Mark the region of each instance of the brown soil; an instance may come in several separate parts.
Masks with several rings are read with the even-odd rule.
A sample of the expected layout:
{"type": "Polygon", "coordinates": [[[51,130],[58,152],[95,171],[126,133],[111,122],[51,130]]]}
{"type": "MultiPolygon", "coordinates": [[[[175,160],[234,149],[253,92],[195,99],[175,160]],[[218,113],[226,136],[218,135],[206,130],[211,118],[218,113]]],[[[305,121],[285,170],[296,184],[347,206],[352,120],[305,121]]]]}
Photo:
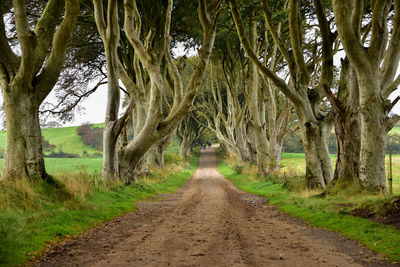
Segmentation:
{"type": "Polygon", "coordinates": [[[371,221],[376,222],[383,224],[390,225],[398,229],[400,229],[400,198],[396,198],[392,200],[391,201],[384,204],[385,212],[383,216],[378,216],[372,209],[366,208],[359,208],[355,209],[350,212],[351,215],[367,219],[371,221]]]}
{"type": "Polygon", "coordinates": [[[215,167],[216,157],[213,148],[208,148],[201,153],[199,167],[184,187],[174,194],[164,195],[150,201],[139,202],[137,210],[71,240],[66,241],[48,250],[40,262],[32,263],[39,266],[197,266],[393,266],[378,255],[363,248],[353,241],[347,239],[336,233],[314,228],[299,220],[278,211],[274,207],[266,205],[267,199],[242,192],[217,172],[215,167]]]}

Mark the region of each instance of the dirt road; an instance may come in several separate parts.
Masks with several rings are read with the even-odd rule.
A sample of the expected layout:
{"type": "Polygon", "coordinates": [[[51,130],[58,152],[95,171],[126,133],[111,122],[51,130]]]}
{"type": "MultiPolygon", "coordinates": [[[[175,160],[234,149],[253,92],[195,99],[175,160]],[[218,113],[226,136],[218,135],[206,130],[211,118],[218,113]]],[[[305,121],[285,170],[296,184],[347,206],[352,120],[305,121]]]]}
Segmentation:
{"type": "Polygon", "coordinates": [[[174,194],[159,196],[158,200],[139,202],[137,210],[91,231],[77,238],[65,242],[54,248],[37,264],[41,266],[188,266],[385,266],[390,264],[379,256],[362,248],[355,242],[345,239],[338,234],[311,227],[300,221],[278,211],[273,207],[266,205],[266,199],[244,193],[236,188],[231,183],[218,173],[215,167],[216,158],[213,148],[208,148],[201,153],[199,167],[190,181],[180,190],[174,194]]]}

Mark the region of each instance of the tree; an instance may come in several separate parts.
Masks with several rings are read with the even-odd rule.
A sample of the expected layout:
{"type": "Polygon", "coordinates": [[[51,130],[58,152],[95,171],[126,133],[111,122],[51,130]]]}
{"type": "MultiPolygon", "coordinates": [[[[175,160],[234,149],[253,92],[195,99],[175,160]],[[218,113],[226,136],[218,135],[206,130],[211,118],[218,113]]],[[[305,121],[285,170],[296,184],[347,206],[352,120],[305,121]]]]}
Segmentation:
{"type": "Polygon", "coordinates": [[[200,96],[200,102],[197,106],[197,113],[208,122],[202,124],[215,134],[219,142],[225,146],[229,152],[237,156],[239,164],[250,160],[252,151],[250,151],[247,145],[249,134],[247,125],[249,121],[247,114],[247,103],[244,99],[242,88],[244,84],[245,78],[243,74],[236,64],[229,67],[222,63],[220,64],[210,64],[211,68],[209,76],[209,88],[203,90],[203,92],[200,96]],[[222,71],[224,75],[220,74],[222,71]]]}
{"type": "Polygon", "coordinates": [[[109,0],[108,3],[106,15],[106,21],[104,18],[103,0],[94,0],[94,11],[96,23],[100,36],[103,41],[107,65],[108,88],[107,93],[107,105],[104,130],[103,133],[103,167],[102,176],[109,179],[118,178],[118,165],[117,142],[119,136],[124,126],[129,113],[128,111],[125,116],[119,119],[118,116],[120,100],[119,79],[119,69],[118,46],[120,39],[120,30],[118,16],[118,0],[109,0]]]}
{"type": "Polygon", "coordinates": [[[0,80],[4,101],[7,129],[7,151],[2,175],[2,179],[17,179],[29,176],[34,176],[43,178],[47,177],[44,164],[39,117],[39,106],[50,92],[56,83],[63,66],[67,45],[70,38],[77,18],[79,14],[79,0],[52,0],[48,1],[42,14],[31,31],[32,26],[28,19],[25,0],[14,0],[12,6],[14,14],[17,35],[20,48],[20,56],[16,55],[11,48],[6,35],[4,20],[4,15],[11,7],[2,3],[0,11],[2,17],[0,24],[0,80]],[[65,11],[63,16],[64,6],[65,11]]]}
{"type": "Polygon", "coordinates": [[[341,41],[351,64],[355,71],[358,82],[361,119],[360,182],[366,189],[386,191],[385,160],[386,135],[399,119],[399,116],[389,117],[389,113],[395,103],[391,103],[387,98],[400,85],[400,77],[395,78],[396,72],[399,65],[400,53],[400,0],[388,1],[384,0],[370,1],[357,0],[353,1],[333,0],[333,7],[335,20],[341,41]],[[372,10],[370,28],[367,35],[361,35],[361,29],[364,16],[372,10]],[[393,19],[392,23],[393,27],[391,32],[388,31],[388,23],[393,14],[393,19]]]}
{"type": "MultiPolygon", "coordinates": [[[[292,106],[287,98],[282,101],[283,97],[278,94],[276,86],[262,75],[259,75],[259,71],[255,63],[250,60],[249,65],[249,94],[248,98],[249,112],[251,119],[251,124],[257,151],[258,172],[265,177],[270,174],[274,174],[280,171],[280,162],[283,146],[284,137],[297,130],[299,125],[291,122],[292,106]]],[[[257,41],[257,29],[255,17],[255,10],[253,6],[250,15],[250,38],[252,49],[258,54],[261,46],[265,41],[264,50],[262,51],[264,64],[273,72],[279,72],[282,59],[278,54],[278,46],[272,42],[271,44],[266,30],[264,36],[264,41],[257,41]]],[[[276,29],[277,38],[281,36],[281,22],[279,22],[276,29]]]]}
{"type": "MultiPolygon", "coordinates": [[[[253,49],[246,32],[236,1],[229,0],[232,16],[235,22],[236,28],[242,44],[249,57],[256,65],[260,72],[268,78],[293,104],[299,121],[306,158],[306,180],[309,188],[324,187],[334,178],[328,150],[328,142],[331,126],[331,119],[322,101],[323,85],[331,86],[333,79],[333,52],[331,48],[336,38],[335,34],[331,32],[328,21],[322,10],[316,9],[319,29],[322,35],[322,43],[314,39],[314,46],[321,46],[321,75],[317,84],[312,84],[312,73],[316,71],[315,66],[319,60],[316,54],[317,49],[310,51],[306,49],[311,44],[306,45],[303,36],[304,30],[301,15],[300,0],[289,0],[288,15],[289,37],[290,49],[286,48],[283,41],[279,38],[269,7],[274,5],[263,0],[261,7],[268,30],[281,55],[285,59],[290,76],[289,83],[265,66],[253,49]],[[304,54],[312,55],[306,58],[304,54]]],[[[321,5],[321,1],[315,0],[314,5],[321,5]]],[[[284,2],[278,9],[281,8],[286,9],[284,2]]]]}
{"type": "Polygon", "coordinates": [[[325,94],[331,103],[332,109],[331,113],[333,118],[337,148],[337,157],[334,178],[326,193],[333,189],[335,186],[344,187],[354,183],[359,184],[360,153],[361,139],[361,121],[359,109],[359,91],[356,74],[353,67],[349,63],[348,58],[341,60],[341,70],[339,82],[337,86],[337,92],[335,93],[329,87],[325,86],[325,94]]]}
{"type": "MultiPolygon", "coordinates": [[[[121,120],[117,118],[119,98],[117,90],[119,76],[134,100],[138,96],[137,88],[142,79],[136,79],[136,74],[140,75],[141,66],[137,66],[135,75],[131,75],[115,54],[118,37],[116,32],[119,28],[116,9],[116,1],[109,1],[108,6],[107,18],[108,24],[105,23],[101,0],[96,2],[96,21],[104,43],[113,42],[106,50],[106,59],[109,52],[108,66],[109,78],[112,77],[116,81],[109,85],[109,92],[112,92],[112,98],[109,97],[105,132],[104,155],[109,155],[114,167],[107,166],[108,170],[104,167],[111,161],[103,159],[103,175],[107,177],[119,177],[128,182],[134,179],[134,173],[135,169],[149,149],[155,144],[175,130],[188,111],[195,96],[208,61],[213,45],[215,34],[217,11],[220,5],[220,1],[214,1],[208,5],[205,0],[199,0],[198,12],[203,32],[202,46],[199,50],[199,61],[188,84],[184,90],[179,72],[175,63],[172,59],[170,48],[171,39],[170,32],[173,1],[166,3],[161,1],[151,5],[151,21],[154,25],[150,24],[142,25],[142,16],[146,15],[149,10],[143,9],[140,13],[136,1],[132,0],[124,0],[124,31],[126,39],[133,48],[128,53],[134,52],[134,56],[130,55],[134,63],[139,62],[144,68],[150,80],[149,98],[146,102],[146,115],[143,126],[130,142],[121,142],[122,146],[118,150],[118,158],[116,154],[116,141],[123,123],[119,124],[121,120]],[[162,107],[165,91],[162,66],[164,56],[174,82],[175,95],[173,104],[168,114],[164,119],[162,107]],[[106,146],[106,134],[109,121],[112,141],[106,146]],[[147,34],[143,41],[141,37],[141,32],[144,26],[149,26],[147,34]],[[215,13],[215,18],[211,17],[211,13],[215,13]],[[112,15],[110,9],[115,11],[112,15]]],[[[147,1],[140,4],[147,4],[147,1]]]]}
{"type": "Polygon", "coordinates": [[[177,130],[177,135],[179,138],[181,142],[180,143],[180,156],[187,159],[190,154],[191,150],[195,144],[198,139],[202,137],[207,128],[198,123],[197,119],[193,118],[197,115],[193,114],[190,114],[183,119],[177,130]]]}

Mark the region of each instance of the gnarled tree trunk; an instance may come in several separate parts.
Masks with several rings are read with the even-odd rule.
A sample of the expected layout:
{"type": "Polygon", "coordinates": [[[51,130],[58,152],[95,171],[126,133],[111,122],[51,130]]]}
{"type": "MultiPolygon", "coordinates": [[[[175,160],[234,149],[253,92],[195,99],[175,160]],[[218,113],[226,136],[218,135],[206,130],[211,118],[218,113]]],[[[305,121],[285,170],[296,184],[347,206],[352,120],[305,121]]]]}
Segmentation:
{"type": "Polygon", "coordinates": [[[316,123],[304,122],[301,127],[302,136],[302,140],[305,152],[306,160],[306,181],[308,188],[316,188],[320,187],[324,188],[333,178],[333,172],[330,157],[329,158],[328,144],[331,128],[331,123],[328,121],[320,121],[316,123]]]}
{"type": "Polygon", "coordinates": [[[389,113],[398,99],[392,103],[387,99],[400,83],[400,77],[395,78],[400,58],[400,1],[372,1],[369,9],[372,13],[368,38],[362,37],[360,29],[363,24],[364,13],[367,9],[365,1],[355,1],[333,0],[333,6],[335,19],[339,35],[346,53],[352,66],[357,74],[359,92],[361,120],[360,182],[367,189],[375,191],[381,190],[386,191],[385,162],[386,134],[400,118],[399,116],[389,117],[389,113]],[[390,36],[388,30],[388,22],[391,17],[393,25],[390,36]],[[394,6],[394,17],[388,16],[394,6]],[[368,39],[368,44],[364,41],[368,39]]]}
{"type": "MultiPolygon", "coordinates": [[[[10,47],[5,31],[4,18],[0,19],[0,84],[3,94],[7,128],[7,151],[1,179],[19,179],[25,177],[31,177],[46,178],[47,176],[44,165],[41,134],[38,111],[40,105],[56,84],[64,62],[66,49],[79,13],[79,0],[51,0],[46,3],[45,11],[37,21],[33,31],[28,20],[25,1],[14,1],[13,5],[16,30],[21,53],[21,57],[14,54],[10,47]],[[63,17],[64,3],[65,11],[63,17]]],[[[1,16],[5,12],[2,5],[0,9],[1,16]]]]}
{"type": "Polygon", "coordinates": [[[327,97],[332,104],[332,114],[336,137],[337,143],[337,158],[333,181],[328,191],[337,185],[341,187],[345,187],[354,183],[359,183],[360,152],[361,142],[361,119],[359,111],[359,96],[358,83],[355,71],[354,70],[349,63],[348,59],[342,60],[341,69],[341,73],[338,92],[336,96],[331,92],[330,88],[325,88],[327,97]]]}
{"type": "MultiPolygon", "coordinates": [[[[7,145],[6,156],[3,169],[3,177],[7,177],[11,179],[18,179],[22,177],[30,177],[35,176],[44,178],[47,175],[45,169],[42,147],[42,138],[39,119],[39,104],[34,93],[23,94],[25,93],[18,94],[14,93],[10,94],[6,91],[3,91],[4,101],[4,109],[7,120],[7,145]]],[[[10,89],[13,92],[24,90],[21,88],[17,88],[19,84],[11,84],[10,89]]]]}
{"type": "Polygon", "coordinates": [[[361,119],[361,143],[360,166],[360,180],[362,185],[366,188],[377,190],[381,189],[386,190],[385,160],[386,144],[386,137],[387,133],[385,124],[386,118],[383,103],[380,97],[380,88],[376,73],[375,79],[366,79],[360,75],[359,77],[360,95],[361,119]]]}

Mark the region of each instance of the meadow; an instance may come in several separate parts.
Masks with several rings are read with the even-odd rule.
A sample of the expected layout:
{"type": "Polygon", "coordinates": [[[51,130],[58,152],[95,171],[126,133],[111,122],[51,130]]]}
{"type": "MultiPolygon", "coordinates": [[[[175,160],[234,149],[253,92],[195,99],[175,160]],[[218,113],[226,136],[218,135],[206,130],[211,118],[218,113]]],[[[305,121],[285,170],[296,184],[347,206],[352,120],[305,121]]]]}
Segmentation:
{"type": "MultiPolygon", "coordinates": [[[[44,138],[52,144],[56,146],[56,151],[60,151],[60,148],[64,153],[78,154],[82,157],[83,151],[85,151],[90,154],[102,152],[86,145],[82,142],[81,137],[77,135],[77,130],[78,126],[70,126],[72,127],[49,128],[42,129],[42,134],[44,138]]],[[[0,146],[6,148],[6,131],[0,131],[0,146]]],[[[96,127],[102,127],[105,125],[102,123],[93,125],[96,127]]]]}

